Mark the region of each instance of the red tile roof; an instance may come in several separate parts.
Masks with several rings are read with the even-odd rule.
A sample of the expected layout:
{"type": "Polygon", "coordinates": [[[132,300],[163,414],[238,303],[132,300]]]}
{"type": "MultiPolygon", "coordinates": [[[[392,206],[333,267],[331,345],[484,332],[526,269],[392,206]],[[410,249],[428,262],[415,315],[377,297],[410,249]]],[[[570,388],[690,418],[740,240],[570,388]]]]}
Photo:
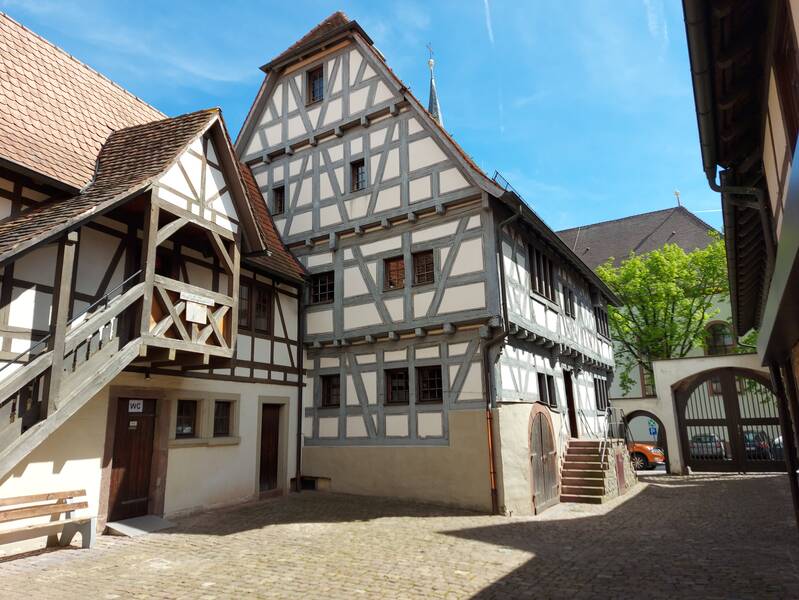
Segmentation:
{"type": "Polygon", "coordinates": [[[311,45],[315,41],[335,30],[350,23],[350,19],[341,11],[337,11],[329,16],[313,28],[306,34],[296,42],[266,64],[271,64],[276,63],[288,57],[297,50],[307,45],[311,45]]]}
{"type": "Polygon", "coordinates": [[[165,115],[65,52],[0,12],[0,157],[74,188],[83,188],[93,176],[96,159],[102,145],[112,131],[157,120],[163,119],[165,115]]]}
{"type": "Polygon", "coordinates": [[[246,258],[246,262],[251,262],[276,274],[298,282],[304,279],[306,272],[304,268],[286,247],[277,231],[272,218],[268,211],[256,181],[249,166],[240,162],[240,170],[254,215],[266,243],[268,254],[246,258]]]}
{"type": "Polygon", "coordinates": [[[0,264],[32,246],[51,240],[101,211],[106,210],[140,192],[165,172],[179,155],[219,114],[218,109],[210,109],[120,130],[112,133],[102,147],[98,157],[96,174],[90,185],[77,195],[61,200],[47,201],[36,207],[0,222],[0,264]]]}

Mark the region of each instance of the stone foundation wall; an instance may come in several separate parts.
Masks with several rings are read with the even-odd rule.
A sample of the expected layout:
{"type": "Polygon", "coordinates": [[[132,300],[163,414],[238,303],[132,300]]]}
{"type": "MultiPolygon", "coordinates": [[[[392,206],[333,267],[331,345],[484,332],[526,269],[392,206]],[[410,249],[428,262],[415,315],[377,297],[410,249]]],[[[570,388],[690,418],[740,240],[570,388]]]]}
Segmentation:
{"type": "Polygon", "coordinates": [[[629,452],[624,442],[620,440],[612,440],[607,450],[608,458],[608,468],[605,475],[605,498],[608,499],[624,494],[638,483],[637,476],[631,462],[629,452]],[[620,490],[620,483],[617,471],[617,462],[621,460],[623,476],[623,486],[620,490]]]}

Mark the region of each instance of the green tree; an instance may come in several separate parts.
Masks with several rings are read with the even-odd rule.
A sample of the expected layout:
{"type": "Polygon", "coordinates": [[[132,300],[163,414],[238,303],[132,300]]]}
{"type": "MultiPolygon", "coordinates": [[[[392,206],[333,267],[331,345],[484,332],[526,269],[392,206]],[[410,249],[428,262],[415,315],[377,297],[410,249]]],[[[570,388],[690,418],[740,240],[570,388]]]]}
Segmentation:
{"type": "Polygon", "coordinates": [[[717,232],[709,232],[714,241],[705,248],[687,252],[675,244],[668,244],[660,249],[641,255],[633,253],[616,268],[612,259],[597,269],[597,273],[620,299],[623,306],[609,309],[609,321],[614,339],[617,343],[616,361],[622,389],[627,394],[634,382],[629,373],[639,365],[651,375],[651,360],[684,357],[696,346],[703,344],[706,322],[720,312],[713,307],[728,298],[729,294],[724,243],[717,232]]]}

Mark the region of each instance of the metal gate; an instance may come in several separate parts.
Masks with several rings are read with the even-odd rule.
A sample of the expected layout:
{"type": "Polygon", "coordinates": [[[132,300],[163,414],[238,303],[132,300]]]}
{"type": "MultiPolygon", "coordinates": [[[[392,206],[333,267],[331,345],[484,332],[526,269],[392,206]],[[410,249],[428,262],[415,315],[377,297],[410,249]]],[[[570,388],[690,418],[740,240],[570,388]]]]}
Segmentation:
{"type": "Polygon", "coordinates": [[[675,394],[681,446],[685,464],[695,471],[735,471],[739,472],[784,471],[783,446],[776,399],[768,379],[759,373],[733,368],[722,368],[702,373],[675,394]]]}
{"type": "Polygon", "coordinates": [[[547,508],[557,503],[559,499],[558,488],[558,465],[557,454],[549,421],[539,412],[533,419],[531,426],[530,439],[530,456],[532,475],[533,504],[536,514],[542,513],[547,508]]]}

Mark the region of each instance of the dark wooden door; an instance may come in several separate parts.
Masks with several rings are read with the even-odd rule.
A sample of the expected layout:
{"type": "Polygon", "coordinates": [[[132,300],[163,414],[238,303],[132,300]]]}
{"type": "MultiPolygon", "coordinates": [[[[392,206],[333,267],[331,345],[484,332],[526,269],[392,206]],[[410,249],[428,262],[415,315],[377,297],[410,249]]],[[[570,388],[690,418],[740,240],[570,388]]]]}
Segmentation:
{"type": "Polygon", "coordinates": [[[558,489],[558,460],[551,429],[548,420],[540,413],[534,417],[531,428],[530,447],[530,456],[532,476],[533,500],[535,513],[538,514],[558,502],[559,498],[558,489]]]}
{"type": "Polygon", "coordinates": [[[579,438],[578,425],[574,395],[574,391],[571,373],[568,371],[564,371],[563,373],[569,421],[570,426],[571,438],[579,438]]]}
{"type": "Polygon", "coordinates": [[[113,458],[109,497],[109,520],[120,520],[148,514],[148,506],[155,425],[155,400],[120,398],[118,402],[115,430],[113,458]]]}
{"type": "Polygon", "coordinates": [[[262,409],[260,459],[260,490],[265,491],[277,488],[278,478],[279,421],[280,405],[263,404],[262,409]]]}

